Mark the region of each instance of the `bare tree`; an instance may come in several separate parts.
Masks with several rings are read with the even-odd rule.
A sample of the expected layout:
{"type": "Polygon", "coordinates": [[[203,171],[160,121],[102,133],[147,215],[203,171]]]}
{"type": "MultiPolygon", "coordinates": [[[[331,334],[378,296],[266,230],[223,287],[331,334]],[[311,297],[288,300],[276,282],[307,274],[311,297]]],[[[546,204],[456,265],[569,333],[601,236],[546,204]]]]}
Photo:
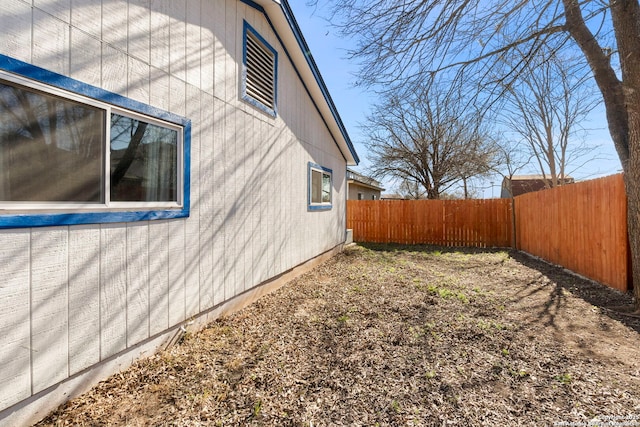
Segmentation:
{"type": "MultiPolygon", "coordinates": [[[[514,143],[522,142],[522,149],[528,152],[537,165],[547,187],[551,188],[566,183],[565,178],[590,161],[596,160],[593,156],[594,147],[590,146],[584,141],[582,123],[599,102],[594,89],[588,80],[588,72],[565,56],[553,51],[538,54],[530,60],[522,71],[520,78],[504,86],[504,95],[499,110],[500,121],[518,138],[514,143]]],[[[522,53],[516,48],[514,61],[522,60],[522,53]]]]}
{"type": "Polygon", "coordinates": [[[405,199],[409,199],[418,200],[426,198],[426,192],[421,184],[414,180],[413,181],[407,178],[402,180],[398,186],[397,190],[399,195],[405,199]]]}
{"type": "Polygon", "coordinates": [[[359,80],[367,86],[385,82],[406,84],[410,81],[424,80],[444,71],[453,71],[457,77],[475,75],[481,88],[499,92],[498,85],[491,87],[483,76],[498,76],[504,82],[517,78],[518,74],[543,46],[558,48],[572,42],[588,65],[604,101],[609,130],[624,171],[628,203],[628,227],[632,257],[635,304],[640,312],[640,54],[640,0],[525,0],[521,1],[499,0],[488,1],[464,0],[422,1],[360,0],[325,0],[334,5],[335,21],[347,35],[357,35],[357,45],[350,55],[361,63],[359,80]],[[524,59],[513,67],[507,67],[501,59],[516,47],[525,54],[524,59]]]}
{"type": "Polygon", "coordinates": [[[490,137],[487,132],[476,132],[474,136],[468,139],[464,153],[461,156],[461,161],[454,166],[455,171],[462,184],[462,198],[467,199],[473,196],[474,192],[469,189],[469,184],[472,179],[482,178],[491,175],[493,170],[502,162],[500,155],[500,149],[490,137]]]}
{"type": "Polygon", "coordinates": [[[465,103],[463,98],[457,91],[447,90],[439,90],[433,85],[411,93],[395,92],[387,95],[382,103],[374,107],[364,127],[368,138],[366,144],[370,151],[371,169],[377,175],[393,177],[402,182],[417,182],[424,188],[429,199],[438,199],[441,193],[460,181],[487,172],[493,159],[493,151],[482,133],[482,115],[465,103]]]}
{"type": "MultiPolygon", "coordinates": [[[[503,185],[507,179],[510,182],[517,173],[528,166],[531,162],[533,157],[531,153],[523,150],[516,144],[513,144],[500,130],[492,135],[494,148],[496,146],[497,157],[494,168],[492,166],[492,175],[503,179],[503,185]]],[[[508,194],[510,198],[513,198],[510,188],[508,194]]],[[[502,186],[501,191],[502,194],[502,186]]]]}

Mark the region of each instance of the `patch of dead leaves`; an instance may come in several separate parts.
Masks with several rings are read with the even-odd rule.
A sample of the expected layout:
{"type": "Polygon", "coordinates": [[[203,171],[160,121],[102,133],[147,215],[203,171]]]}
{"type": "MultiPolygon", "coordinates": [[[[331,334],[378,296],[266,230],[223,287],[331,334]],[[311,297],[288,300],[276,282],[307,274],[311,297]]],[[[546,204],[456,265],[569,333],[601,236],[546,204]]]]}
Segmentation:
{"type": "Polygon", "coordinates": [[[219,426],[440,425],[551,425],[558,422],[588,422],[599,416],[640,416],[640,320],[615,316],[606,306],[630,304],[630,296],[575,277],[553,267],[515,253],[423,247],[355,246],[235,315],[218,320],[203,331],[186,337],[180,344],[141,361],[59,408],[38,425],[219,426]]]}

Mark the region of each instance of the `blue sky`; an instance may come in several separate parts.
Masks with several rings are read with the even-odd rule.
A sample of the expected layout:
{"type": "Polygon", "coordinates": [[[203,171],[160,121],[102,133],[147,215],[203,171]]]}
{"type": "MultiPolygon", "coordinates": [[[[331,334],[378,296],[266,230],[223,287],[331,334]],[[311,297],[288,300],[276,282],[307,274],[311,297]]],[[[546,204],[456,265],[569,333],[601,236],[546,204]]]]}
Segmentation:
{"type": "MultiPolygon", "coordinates": [[[[367,151],[363,144],[363,135],[358,125],[364,123],[372,105],[377,100],[374,95],[354,86],[357,65],[346,59],[346,51],[349,41],[339,37],[336,30],[325,20],[326,11],[306,6],[304,0],[291,0],[289,3],[341,117],[361,159],[360,165],[354,169],[365,173],[369,164],[367,151]]],[[[588,179],[617,173],[621,167],[606,126],[605,111],[601,108],[592,113],[588,122],[583,125],[591,130],[587,142],[598,147],[594,155],[607,160],[598,160],[591,162],[572,175],[579,180],[588,179]]],[[[498,196],[501,177],[497,176],[476,184],[478,194],[485,197],[498,196]]],[[[538,172],[533,164],[531,168],[518,173],[534,174],[538,172]]],[[[390,181],[382,179],[383,183],[388,191],[393,190],[390,181]]]]}

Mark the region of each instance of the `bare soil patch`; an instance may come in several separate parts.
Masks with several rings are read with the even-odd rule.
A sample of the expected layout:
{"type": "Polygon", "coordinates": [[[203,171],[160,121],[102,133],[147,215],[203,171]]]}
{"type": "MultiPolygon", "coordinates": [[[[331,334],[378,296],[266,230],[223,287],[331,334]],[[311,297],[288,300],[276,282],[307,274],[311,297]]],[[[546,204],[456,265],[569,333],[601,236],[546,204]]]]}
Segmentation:
{"type": "Polygon", "coordinates": [[[640,425],[640,319],[613,311],[631,304],[630,296],[570,275],[554,267],[515,252],[369,245],[354,246],[235,315],[217,321],[199,333],[186,336],[180,344],[140,362],[96,386],[92,391],[62,406],[38,425],[210,425],[303,426],[356,425],[429,426],[451,425],[466,426],[550,426],[565,423],[587,423],[595,419],[627,425],[640,425]]]}

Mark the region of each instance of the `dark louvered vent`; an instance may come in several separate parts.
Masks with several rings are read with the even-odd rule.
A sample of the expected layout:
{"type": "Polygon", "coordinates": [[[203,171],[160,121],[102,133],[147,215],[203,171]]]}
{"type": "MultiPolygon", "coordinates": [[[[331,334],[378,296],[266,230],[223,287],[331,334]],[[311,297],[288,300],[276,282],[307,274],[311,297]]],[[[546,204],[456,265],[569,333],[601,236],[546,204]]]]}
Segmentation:
{"type": "Polygon", "coordinates": [[[246,40],[246,94],[271,109],[275,109],[275,78],[276,74],[275,65],[275,54],[268,49],[249,31],[246,40]]]}

